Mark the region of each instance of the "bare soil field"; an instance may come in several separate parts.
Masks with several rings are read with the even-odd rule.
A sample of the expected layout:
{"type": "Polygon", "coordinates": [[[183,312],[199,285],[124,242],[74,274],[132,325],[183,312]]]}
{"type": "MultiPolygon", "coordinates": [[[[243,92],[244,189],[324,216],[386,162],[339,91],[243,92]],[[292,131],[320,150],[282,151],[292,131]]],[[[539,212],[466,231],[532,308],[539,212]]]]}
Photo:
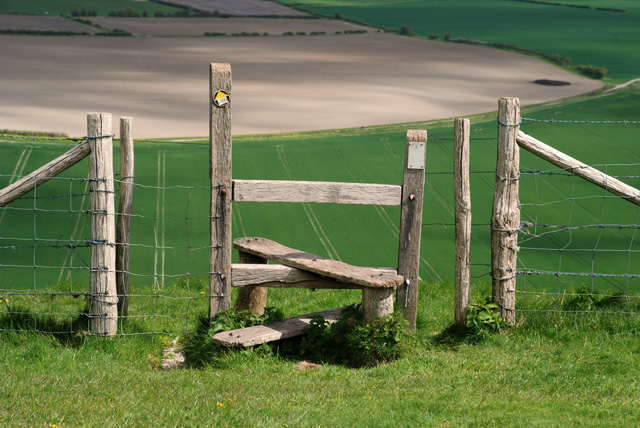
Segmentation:
{"type": "Polygon", "coordinates": [[[473,114],[495,110],[500,96],[518,96],[524,106],[593,91],[601,87],[601,83],[572,74],[530,57],[487,48],[428,41],[377,33],[352,36],[216,38],[129,38],[0,36],[0,56],[3,62],[0,77],[0,129],[66,132],[74,137],[86,134],[86,112],[103,111],[118,116],[134,116],[134,136],[139,138],[204,136],[208,134],[208,71],[210,62],[230,62],[233,70],[233,134],[267,133],[339,128],[419,121],[473,114]],[[533,84],[538,79],[562,80],[572,84],[558,87],[533,84]]]}
{"type": "Polygon", "coordinates": [[[21,30],[44,31],[69,31],[81,33],[86,32],[94,35],[97,31],[93,28],[69,21],[60,17],[50,16],[29,16],[7,15],[0,15],[0,29],[7,30],[21,30]]]}
{"type": "Polygon", "coordinates": [[[281,16],[301,16],[306,14],[270,1],[257,0],[173,0],[172,3],[184,5],[208,11],[218,11],[223,14],[228,14],[240,16],[280,15],[281,16]]]}
{"type": "Polygon", "coordinates": [[[201,36],[206,32],[223,33],[229,35],[242,32],[275,35],[281,35],[286,32],[304,32],[308,34],[312,32],[325,32],[332,35],[337,31],[372,30],[369,28],[342,21],[332,20],[253,18],[235,18],[231,19],[217,18],[90,18],[92,22],[105,28],[112,29],[117,28],[127,31],[136,36],[201,36]]]}

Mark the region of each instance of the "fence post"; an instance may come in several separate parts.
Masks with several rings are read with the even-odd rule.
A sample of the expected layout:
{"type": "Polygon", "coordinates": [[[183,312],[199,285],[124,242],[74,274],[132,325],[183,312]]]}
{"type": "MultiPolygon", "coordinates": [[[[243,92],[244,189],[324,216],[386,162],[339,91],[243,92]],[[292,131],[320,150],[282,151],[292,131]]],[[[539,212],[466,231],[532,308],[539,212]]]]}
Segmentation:
{"type": "Polygon", "coordinates": [[[470,137],[470,121],[466,119],[454,119],[454,190],[455,212],[455,323],[464,326],[467,320],[467,312],[470,296],[470,253],[471,219],[472,215],[471,210],[470,180],[469,173],[470,149],[469,145],[470,137]]]}
{"type": "Polygon", "coordinates": [[[229,308],[231,303],[230,289],[231,279],[231,255],[232,241],[231,218],[232,183],[232,147],[231,124],[231,64],[211,63],[210,68],[210,176],[211,184],[210,223],[210,279],[209,313],[211,317],[218,312],[229,308]]]}
{"type": "Polygon", "coordinates": [[[397,289],[397,302],[405,317],[409,321],[411,328],[415,329],[416,323],[420,254],[420,244],[422,224],[423,201],[425,178],[425,167],[427,136],[427,131],[423,130],[407,130],[405,157],[399,242],[398,273],[405,278],[405,283],[397,289]]]}
{"type": "Polygon", "coordinates": [[[117,299],[115,273],[115,228],[112,138],[112,128],[111,115],[107,113],[88,113],[87,118],[88,137],[91,148],[89,167],[91,211],[91,274],[90,281],[91,285],[89,318],[91,334],[111,336],[115,335],[117,331],[117,299]]]}
{"type": "Polygon", "coordinates": [[[118,310],[120,317],[126,318],[128,316],[129,298],[129,251],[131,219],[134,185],[134,144],[132,136],[132,117],[120,117],[120,155],[121,163],[120,170],[121,174],[120,179],[119,206],[118,211],[116,235],[116,287],[118,298],[118,310]]]}
{"type": "Polygon", "coordinates": [[[498,134],[497,157],[494,200],[491,223],[491,238],[492,290],[493,302],[499,306],[502,318],[512,326],[515,321],[515,301],[518,234],[520,225],[519,188],[519,149],[516,140],[519,131],[520,117],[520,104],[518,98],[501,98],[499,102],[498,119],[498,134]]]}

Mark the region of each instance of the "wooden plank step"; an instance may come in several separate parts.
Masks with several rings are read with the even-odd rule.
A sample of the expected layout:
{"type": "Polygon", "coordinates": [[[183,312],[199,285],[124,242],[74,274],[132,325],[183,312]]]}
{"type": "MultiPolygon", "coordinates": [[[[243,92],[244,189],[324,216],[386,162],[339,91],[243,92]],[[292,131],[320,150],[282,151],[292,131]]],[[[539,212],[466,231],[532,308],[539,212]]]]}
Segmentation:
{"type": "Polygon", "coordinates": [[[329,322],[335,322],[339,317],[344,307],[334,309],[306,314],[278,321],[270,325],[263,325],[255,326],[218,333],[213,336],[213,340],[226,347],[248,347],[283,339],[299,336],[304,334],[304,330],[308,327],[312,316],[316,315],[320,315],[329,322]]]}
{"type": "Polygon", "coordinates": [[[285,265],[311,272],[337,280],[341,282],[356,284],[366,287],[377,288],[390,288],[397,287],[403,284],[405,278],[392,272],[354,266],[342,262],[324,258],[320,256],[287,247],[266,238],[248,237],[234,240],[234,247],[240,251],[248,253],[264,258],[276,261],[285,265]]]}

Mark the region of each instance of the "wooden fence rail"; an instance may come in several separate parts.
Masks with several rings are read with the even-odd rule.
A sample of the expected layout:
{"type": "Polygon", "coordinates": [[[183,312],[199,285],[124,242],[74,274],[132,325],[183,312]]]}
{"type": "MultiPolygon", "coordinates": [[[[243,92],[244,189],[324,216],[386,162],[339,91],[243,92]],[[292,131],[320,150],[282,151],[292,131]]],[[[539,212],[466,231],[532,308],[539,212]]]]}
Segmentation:
{"type": "Polygon", "coordinates": [[[67,152],[26,176],[18,180],[5,188],[0,190],[0,207],[4,206],[12,202],[58,175],[76,164],[88,156],[91,150],[89,141],[87,140],[80,143],[67,152]]]}

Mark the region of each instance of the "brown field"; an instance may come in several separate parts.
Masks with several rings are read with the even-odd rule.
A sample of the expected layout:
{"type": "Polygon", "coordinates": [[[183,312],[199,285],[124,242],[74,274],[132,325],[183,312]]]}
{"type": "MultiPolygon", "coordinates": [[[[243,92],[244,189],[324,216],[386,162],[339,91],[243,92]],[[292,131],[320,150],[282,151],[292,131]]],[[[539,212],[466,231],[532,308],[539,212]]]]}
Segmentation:
{"type": "Polygon", "coordinates": [[[80,33],[85,32],[95,34],[98,30],[76,23],[72,22],[62,18],[53,16],[28,16],[6,15],[0,15],[0,29],[7,30],[22,30],[45,31],[71,31],[80,33]]]}
{"type": "Polygon", "coordinates": [[[218,11],[223,14],[227,14],[243,16],[277,15],[284,16],[295,16],[306,15],[303,13],[273,2],[260,0],[172,0],[172,2],[208,11],[218,11]]]}
{"type": "Polygon", "coordinates": [[[92,22],[106,28],[112,29],[117,28],[127,31],[137,36],[201,36],[206,32],[224,33],[229,35],[243,32],[252,33],[256,32],[261,34],[266,33],[270,35],[281,35],[285,32],[325,32],[333,35],[336,31],[363,30],[375,31],[369,28],[337,20],[279,19],[267,18],[236,18],[232,19],[216,18],[91,18],[92,22]]]}
{"type": "Polygon", "coordinates": [[[210,62],[231,62],[233,70],[233,134],[248,134],[341,128],[418,121],[475,114],[495,110],[500,96],[518,96],[525,105],[571,96],[600,88],[602,84],[572,74],[530,57],[486,48],[420,40],[385,34],[346,36],[238,38],[129,38],[0,36],[0,56],[3,62],[0,77],[0,129],[66,132],[74,136],[85,135],[85,113],[95,111],[111,112],[114,116],[133,116],[136,137],[204,136],[208,134],[208,71],[210,62]],[[568,86],[554,87],[533,84],[537,79],[563,80],[572,83],[568,86]]]}

